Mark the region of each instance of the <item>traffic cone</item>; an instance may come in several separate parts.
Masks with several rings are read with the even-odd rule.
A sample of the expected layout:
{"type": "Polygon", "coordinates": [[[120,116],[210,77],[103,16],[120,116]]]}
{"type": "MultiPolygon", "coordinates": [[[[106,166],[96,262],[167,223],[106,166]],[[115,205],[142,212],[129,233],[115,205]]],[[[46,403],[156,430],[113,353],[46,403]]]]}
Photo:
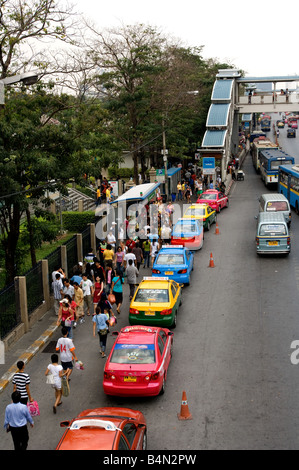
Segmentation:
{"type": "Polygon", "coordinates": [[[178,419],[181,420],[190,420],[192,419],[192,415],[190,414],[187,402],[186,392],[184,391],[183,390],[182,398],[181,409],[179,414],[178,412],[178,419]]]}
{"type": "Polygon", "coordinates": [[[215,234],[218,235],[220,234],[219,229],[218,223],[216,221],[216,225],[215,234]]]}
{"type": "Polygon", "coordinates": [[[209,266],[210,268],[214,268],[215,267],[212,253],[210,255],[210,262],[209,266]]]}

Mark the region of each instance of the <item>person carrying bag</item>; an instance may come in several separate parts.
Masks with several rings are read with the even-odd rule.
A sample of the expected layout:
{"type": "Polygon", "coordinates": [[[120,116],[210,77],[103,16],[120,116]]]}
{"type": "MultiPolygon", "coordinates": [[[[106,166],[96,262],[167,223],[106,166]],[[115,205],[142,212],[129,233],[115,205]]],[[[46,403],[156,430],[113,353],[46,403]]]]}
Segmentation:
{"type": "Polygon", "coordinates": [[[93,317],[93,335],[95,338],[96,334],[95,336],[96,329],[99,336],[100,348],[101,355],[102,357],[106,357],[105,353],[108,333],[109,321],[109,312],[107,308],[104,309],[104,313],[101,313],[101,311],[99,307],[96,308],[96,313],[93,317]]]}

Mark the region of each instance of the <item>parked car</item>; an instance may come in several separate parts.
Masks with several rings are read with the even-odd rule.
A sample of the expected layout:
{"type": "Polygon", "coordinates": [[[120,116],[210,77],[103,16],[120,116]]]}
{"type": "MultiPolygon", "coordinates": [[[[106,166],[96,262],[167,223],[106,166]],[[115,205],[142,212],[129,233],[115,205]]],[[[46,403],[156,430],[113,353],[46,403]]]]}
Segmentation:
{"type": "Polygon", "coordinates": [[[296,130],[294,128],[291,128],[287,129],[287,135],[288,139],[290,137],[296,137],[296,130]]]}
{"type": "Polygon", "coordinates": [[[129,323],[132,325],[151,325],[170,328],[168,327],[176,328],[177,316],[181,302],[181,285],[167,277],[144,277],[137,288],[130,305],[129,314],[129,323]]]}
{"type": "Polygon", "coordinates": [[[143,414],[139,411],[126,408],[112,407],[105,407],[103,408],[89,409],[82,412],[74,419],[61,422],[59,426],[67,428],[57,445],[56,450],[146,450],[147,444],[147,427],[146,420],[143,414]]]}
{"type": "Polygon", "coordinates": [[[168,369],[172,357],[173,337],[173,333],[168,329],[157,327],[147,327],[139,325],[122,328],[120,332],[115,332],[117,337],[104,367],[103,389],[106,394],[116,396],[156,396],[164,393],[168,369]]]}
{"type": "Polygon", "coordinates": [[[177,221],[173,229],[171,236],[171,245],[180,245],[185,247],[191,250],[198,250],[202,248],[204,240],[204,230],[201,221],[194,218],[183,217],[177,221]]]}
{"type": "Polygon", "coordinates": [[[210,205],[209,204],[201,203],[200,204],[196,203],[189,206],[184,214],[183,218],[194,218],[202,222],[203,224],[204,229],[208,231],[210,230],[210,226],[214,223],[216,223],[217,217],[216,211],[212,209],[210,205]]]}
{"type": "Polygon", "coordinates": [[[215,211],[219,213],[223,208],[228,207],[229,203],[228,198],[225,194],[219,191],[212,189],[204,192],[200,195],[197,201],[197,203],[206,203],[210,205],[212,209],[217,210],[215,211]]]}
{"type": "Polygon", "coordinates": [[[189,284],[194,262],[194,257],[193,253],[183,246],[179,246],[166,245],[161,248],[158,253],[155,259],[152,270],[152,276],[155,277],[167,276],[168,278],[173,280],[178,283],[189,284]]]}

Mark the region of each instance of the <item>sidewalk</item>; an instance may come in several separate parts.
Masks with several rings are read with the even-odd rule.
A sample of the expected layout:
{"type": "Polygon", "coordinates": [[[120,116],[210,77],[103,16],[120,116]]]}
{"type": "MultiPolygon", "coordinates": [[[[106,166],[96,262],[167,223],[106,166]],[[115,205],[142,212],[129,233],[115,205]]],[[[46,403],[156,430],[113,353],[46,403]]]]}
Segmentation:
{"type": "Polygon", "coordinates": [[[31,328],[29,332],[23,335],[21,339],[16,342],[5,354],[5,364],[0,364],[0,394],[11,381],[14,374],[17,370],[17,363],[20,359],[26,364],[45,346],[51,337],[56,331],[58,327],[56,323],[57,318],[53,309],[51,309],[31,328]]]}
{"type": "MultiPolygon", "coordinates": [[[[45,346],[57,330],[59,328],[56,323],[57,318],[53,308],[52,308],[32,327],[28,333],[24,334],[22,338],[15,343],[5,354],[5,364],[0,364],[0,393],[8,386],[17,370],[17,363],[20,359],[26,364],[45,346]]],[[[231,180],[225,193],[229,195],[232,185],[236,183],[232,180],[231,180]]],[[[240,166],[241,167],[246,157],[247,153],[246,151],[241,163],[240,166]]]]}

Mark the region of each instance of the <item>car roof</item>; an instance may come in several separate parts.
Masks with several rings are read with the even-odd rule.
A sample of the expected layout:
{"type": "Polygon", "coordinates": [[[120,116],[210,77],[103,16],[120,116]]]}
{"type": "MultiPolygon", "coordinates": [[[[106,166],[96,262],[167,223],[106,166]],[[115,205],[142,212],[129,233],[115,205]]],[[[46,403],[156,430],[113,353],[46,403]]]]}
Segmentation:
{"type": "Polygon", "coordinates": [[[117,338],[116,343],[129,344],[134,344],[140,342],[147,344],[154,344],[156,336],[160,329],[156,327],[150,327],[139,325],[134,326],[129,326],[122,328],[117,338]]]}
{"type": "Polygon", "coordinates": [[[285,217],[284,216],[282,212],[261,212],[259,213],[259,217],[258,219],[259,223],[282,223],[286,225],[285,217]]]}
{"type": "Polygon", "coordinates": [[[116,438],[123,421],[127,419],[139,420],[142,413],[125,408],[107,407],[103,408],[89,409],[82,412],[74,419],[72,420],[70,425],[59,444],[58,450],[73,450],[77,449],[88,450],[109,450],[113,448],[116,438]]]}

